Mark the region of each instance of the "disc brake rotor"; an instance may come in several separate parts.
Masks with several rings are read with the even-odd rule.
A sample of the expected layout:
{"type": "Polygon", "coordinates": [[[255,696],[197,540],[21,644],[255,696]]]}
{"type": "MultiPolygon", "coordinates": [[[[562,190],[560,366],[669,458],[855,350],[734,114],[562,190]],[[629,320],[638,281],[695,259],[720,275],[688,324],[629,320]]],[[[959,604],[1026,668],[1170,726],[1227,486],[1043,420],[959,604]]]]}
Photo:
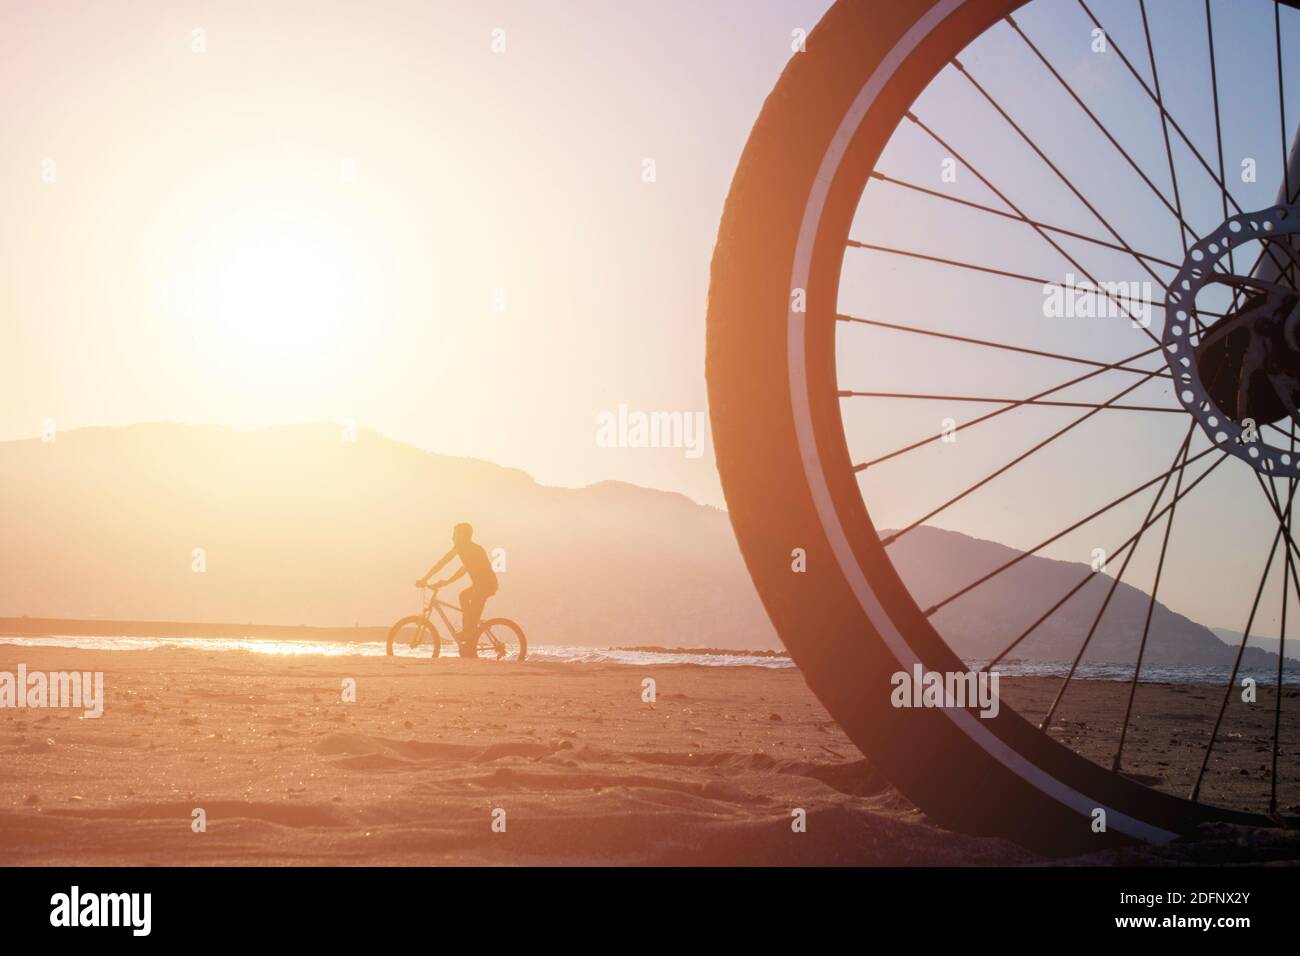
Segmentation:
{"type": "Polygon", "coordinates": [[[1288,420],[1300,426],[1300,297],[1294,285],[1281,279],[1269,281],[1259,277],[1234,275],[1224,261],[1234,249],[1247,243],[1263,242],[1265,256],[1271,256],[1287,267],[1292,266],[1291,236],[1300,232],[1300,206],[1283,205],[1231,218],[1191,247],[1182,268],[1168,288],[1162,345],[1180,403],[1198,422],[1214,444],[1266,474],[1300,477],[1300,449],[1268,443],[1261,434],[1264,426],[1288,420]],[[1232,289],[1236,306],[1212,322],[1204,322],[1196,297],[1215,284],[1232,289]]]}

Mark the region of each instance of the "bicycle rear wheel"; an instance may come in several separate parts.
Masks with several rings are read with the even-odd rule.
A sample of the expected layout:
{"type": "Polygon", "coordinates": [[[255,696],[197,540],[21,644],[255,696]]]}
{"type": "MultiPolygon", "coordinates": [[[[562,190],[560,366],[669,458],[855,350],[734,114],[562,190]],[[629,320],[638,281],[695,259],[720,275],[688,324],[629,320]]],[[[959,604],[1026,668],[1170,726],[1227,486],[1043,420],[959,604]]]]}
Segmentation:
{"type": "Polygon", "coordinates": [[[483,621],[478,642],[478,652],[480,657],[508,661],[523,661],[527,655],[527,643],[523,630],[516,622],[503,618],[494,618],[483,621]]]}
{"type": "Polygon", "coordinates": [[[425,617],[418,615],[412,615],[397,621],[390,630],[387,637],[387,657],[438,657],[441,649],[441,640],[439,634],[425,617]]]}

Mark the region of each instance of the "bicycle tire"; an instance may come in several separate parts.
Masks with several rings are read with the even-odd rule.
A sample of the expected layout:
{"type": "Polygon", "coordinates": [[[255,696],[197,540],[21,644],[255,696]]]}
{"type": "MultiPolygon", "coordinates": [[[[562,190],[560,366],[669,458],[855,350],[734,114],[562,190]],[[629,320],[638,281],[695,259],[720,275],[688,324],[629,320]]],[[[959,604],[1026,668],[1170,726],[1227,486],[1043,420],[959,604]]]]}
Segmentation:
{"type": "Polygon", "coordinates": [[[435,659],[440,655],[441,638],[436,630],[425,617],[418,615],[411,615],[398,620],[390,629],[387,636],[387,656],[393,657],[395,640],[403,628],[414,626],[420,632],[428,637],[421,641],[421,645],[428,643],[431,648],[431,657],[435,659]]]}
{"type": "Polygon", "coordinates": [[[922,614],[885,553],[854,478],[834,389],[816,389],[808,383],[835,380],[835,296],[814,293],[838,288],[844,248],[862,185],[907,109],[939,70],[980,34],[1024,4],[1025,0],[838,0],[785,69],[753,127],[726,200],[711,268],[707,326],[706,374],[717,463],[733,528],[767,613],[814,693],[857,745],[907,797],[939,824],[968,832],[1006,837],[1047,852],[1081,852],[1136,840],[1163,844],[1210,820],[1263,824],[1263,817],[1183,800],[1104,769],[1059,743],[1007,707],[991,721],[954,708],[898,709],[890,705],[891,676],[918,663],[928,671],[960,672],[966,669],[922,614]],[[792,573],[791,554],[798,547],[805,554],[806,572],[792,573]],[[1095,832],[1096,810],[1105,811],[1106,831],[1095,832]],[[797,289],[807,294],[801,312],[792,304],[797,289]]]}

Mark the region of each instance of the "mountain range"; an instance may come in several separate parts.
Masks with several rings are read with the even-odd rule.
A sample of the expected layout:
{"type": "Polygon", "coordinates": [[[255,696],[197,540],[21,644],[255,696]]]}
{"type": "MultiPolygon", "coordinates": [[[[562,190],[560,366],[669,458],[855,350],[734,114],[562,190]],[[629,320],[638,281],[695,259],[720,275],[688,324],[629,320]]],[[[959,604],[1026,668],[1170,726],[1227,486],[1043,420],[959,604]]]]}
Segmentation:
{"type": "MultiPolygon", "coordinates": [[[[1088,582],[1007,656],[1036,661],[1072,661],[1111,588],[1113,578],[1079,562],[1062,561],[1032,555],[937,611],[930,620],[949,643],[965,660],[989,660],[1000,654],[1008,645],[1086,577],[1088,582]]],[[[928,607],[1022,554],[1014,548],[947,530],[919,525],[888,546],[888,554],[920,607],[928,607]]],[[[1143,661],[1151,664],[1232,665],[1240,635],[1228,643],[1210,629],[1156,602],[1143,661]]],[[[1132,664],[1136,659],[1149,602],[1149,593],[1120,581],[1083,657],[1084,661],[1132,664]]],[[[1263,667],[1277,660],[1276,651],[1250,645],[1243,654],[1243,667],[1263,667]]]]}
{"type": "MultiPolygon", "coordinates": [[[[351,435],[332,425],[304,425],[240,431],[216,426],[150,424],[65,431],[54,439],[0,442],[0,616],[248,623],[310,626],[381,625],[419,609],[414,580],[448,549],[451,525],[466,520],[500,565],[501,588],[488,612],[519,618],[535,645],[718,647],[769,649],[781,646],[747,574],[725,512],[676,494],[613,481],[573,489],[542,485],[524,472],[480,460],[435,454],[364,430],[351,435]]],[[[959,655],[987,659],[1088,570],[1085,565],[1033,557],[936,615],[936,624],[959,655]]],[[[923,606],[1017,553],[999,544],[923,525],[889,546],[891,557],[923,606]]],[[[1230,662],[1233,650],[1208,629],[1157,603],[1146,660],[1200,664],[1230,662]]],[[[1100,575],[1014,655],[1040,661],[1070,659],[1108,581],[1100,575]]],[[[1122,584],[1090,648],[1088,660],[1129,661],[1146,611],[1146,594],[1122,584]]],[[[1276,655],[1250,647],[1248,663],[1263,664],[1276,655]]]]}
{"type": "Polygon", "coordinates": [[[363,430],[351,437],[327,424],[237,431],[215,426],[151,425],[70,430],[49,441],[0,442],[0,615],[305,625],[382,624],[419,609],[414,581],[449,549],[452,524],[466,520],[498,561],[501,589],[488,611],[524,621],[533,642],[585,645],[635,643],[763,648],[779,646],[746,573],[724,512],[674,494],[611,481],[576,489],[542,486],[525,473],[478,460],[432,454],[363,430]]]}

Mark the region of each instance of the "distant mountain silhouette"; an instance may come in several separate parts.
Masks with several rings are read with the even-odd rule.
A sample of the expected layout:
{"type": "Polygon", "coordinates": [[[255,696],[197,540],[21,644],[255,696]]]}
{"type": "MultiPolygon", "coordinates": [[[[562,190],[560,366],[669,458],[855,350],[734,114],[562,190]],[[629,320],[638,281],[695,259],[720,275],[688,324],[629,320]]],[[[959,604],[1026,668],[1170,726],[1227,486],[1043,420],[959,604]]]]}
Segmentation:
{"type": "Polygon", "coordinates": [[[213,426],[153,425],[70,430],[49,444],[35,440],[0,443],[0,616],[79,617],[303,625],[382,624],[419,609],[413,581],[449,548],[451,526],[469,520],[485,548],[506,550],[500,590],[487,611],[519,618],[535,644],[708,646],[760,649],[780,647],[744,567],[725,512],[674,494],[611,481],[576,489],[543,486],[521,471],[478,460],[437,455],[362,430],[348,443],[334,425],[295,426],[240,432],[213,426]],[[206,572],[191,571],[194,548],[205,549],[206,572]]]}
{"type": "MultiPolygon", "coordinates": [[[[500,590],[487,612],[518,617],[534,644],[772,649],[780,646],[743,565],[725,512],[675,494],[612,481],[574,489],[543,486],[521,471],[474,459],[437,455],[363,430],[347,443],[335,425],[304,425],[241,432],[214,426],[155,425],[69,430],[50,444],[35,440],[0,443],[0,615],[328,626],[385,624],[418,608],[413,581],[447,550],[452,524],[467,519],[486,548],[506,550],[500,590]],[[206,572],[192,571],[195,548],[203,548],[206,572]]],[[[1033,557],[935,616],[941,631],[964,658],[989,658],[1077,580],[1087,566],[1033,557]]],[[[1017,553],[999,544],[921,526],[888,548],[923,607],[1017,553]]],[[[1157,604],[1146,660],[1200,664],[1230,662],[1233,651],[1207,629],[1157,604]]],[[[1070,659],[1110,580],[1099,576],[1014,655],[1026,659],[1070,659]]],[[[1089,660],[1132,661],[1146,608],[1146,594],[1123,584],[1092,645],[1089,660]]],[[[1246,663],[1276,662],[1276,656],[1251,647],[1246,663]]]]}
{"type": "MultiPolygon", "coordinates": [[[[1235,649],[1240,644],[1243,632],[1230,629],[1213,627],[1212,632],[1223,641],[1235,649]]],[[[1252,634],[1249,642],[1252,647],[1257,646],[1261,649],[1276,655],[1281,644],[1279,638],[1269,638],[1259,637],[1252,634]]],[[[1288,660],[1295,660],[1300,654],[1300,635],[1292,634],[1286,642],[1286,655],[1288,660]]]]}
{"type": "MultiPolygon", "coordinates": [[[[1048,559],[1033,555],[938,611],[931,620],[957,653],[967,659],[992,659],[1091,571],[1088,564],[1048,559]]],[[[888,546],[889,555],[920,606],[924,608],[944,598],[1019,554],[1015,549],[948,530],[919,526],[888,546]]],[[[1012,652],[1010,657],[1040,661],[1073,660],[1113,580],[1108,574],[1093,574],[1089,582],[1012,652]]],[[[1156,602],[1144,661],[1152,664],[1231,665],[1236,651],[1210,630],[1156,602]]],[[[1149,602],[1148,593],[1121,582],[1085,654],[1084,661],[1134,663],[1149,602]]],[[[1276,666],[1277,653],[1248,646],[1242,666],[1276,666]]]]}

